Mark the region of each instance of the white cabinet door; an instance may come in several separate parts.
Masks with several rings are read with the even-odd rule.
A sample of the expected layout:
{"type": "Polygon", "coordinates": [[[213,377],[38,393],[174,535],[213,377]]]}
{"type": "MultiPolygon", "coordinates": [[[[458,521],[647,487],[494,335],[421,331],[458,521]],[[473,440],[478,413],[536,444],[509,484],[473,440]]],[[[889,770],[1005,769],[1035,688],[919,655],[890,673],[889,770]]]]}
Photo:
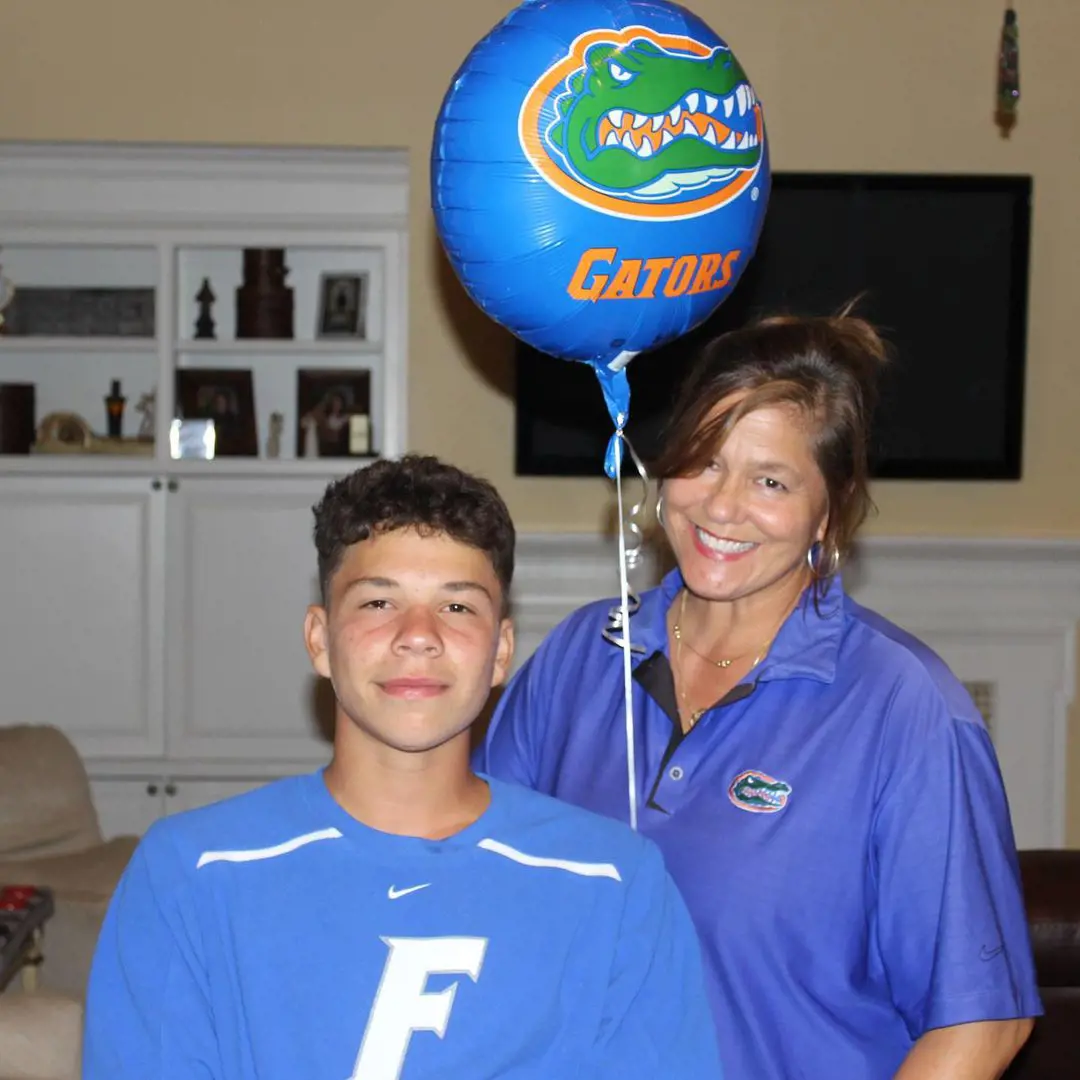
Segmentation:
{"type": "Polygon", "coordinates": [[[132,777],[91,779],[91,792],[102,832],[106,840],[121,836],[142,836],[151,825],[166,812],[165,783],[161,777],[150,776],[143,778],[132,777]]]}
{"type": "Polygon", "coordinates": [[[300,766],[329,759],[328,728],[332,719],[327,683],[314,676],[304,647],[302,631],[306,608],[318,598],[312,508],[326,487],[325,480],[182,479],[168,495],[166,642],[166,700],[169,758],[191,760],[289,761],[300,766]]]}
{"type": "Polygon", "coordinates": [[[149,774],[145,776],[91,776],[91,791],[100,826],[106,840],[121,836],[142,836],[156,821],[165,816],[205,806],[253,790],[278,778],[268,773],[262,776],[236,777],[179,777],[149,774]]]}
{"type": "Polygon", "coordinates": [[[163,661],[161,632],[163,491],[155,490],[150,478],[26,477],[0,477],[0,723],[54,724],[65,730],[84,757],[161,754],[164,744],[161,687],[163,661]]]}
{"type": "Polygon", "coordinates": [[[272,781],[272,777],[260,778],[218,778],[210,779],[188,778],[175,778],[166,783],[166,792],[165,813],[170,814],[202,807],[239,795],[263,786],[272,781]]]}

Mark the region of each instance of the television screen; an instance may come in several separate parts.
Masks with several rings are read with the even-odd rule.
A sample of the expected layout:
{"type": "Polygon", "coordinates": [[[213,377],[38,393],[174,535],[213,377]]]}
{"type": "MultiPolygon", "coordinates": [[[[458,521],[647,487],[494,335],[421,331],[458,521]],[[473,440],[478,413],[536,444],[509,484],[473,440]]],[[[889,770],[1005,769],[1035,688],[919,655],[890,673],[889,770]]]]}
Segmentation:
{"type": "MultiPolygon", "coordinates": [[[[877,325],[892,347],[892,360],[882,380],[871,449],[872,473],[879,478],[934,479],[1019,479],[1021,463],[1031,197],[1031,177],[776,173],[759,248],[730,296],[707,321],[680,339],[633,359],[628,369],[632,398],[628,437],[643,458],[653,456],[672,399],[698,348],[711,337],[768,313],[829,314],[860,295],[857,312],[877,325]]],[[[516,464],[518,475],[599,476],[612,426],[595,376],[588,365],[551,358],[519,343],[516,361],[516,464]]]]}

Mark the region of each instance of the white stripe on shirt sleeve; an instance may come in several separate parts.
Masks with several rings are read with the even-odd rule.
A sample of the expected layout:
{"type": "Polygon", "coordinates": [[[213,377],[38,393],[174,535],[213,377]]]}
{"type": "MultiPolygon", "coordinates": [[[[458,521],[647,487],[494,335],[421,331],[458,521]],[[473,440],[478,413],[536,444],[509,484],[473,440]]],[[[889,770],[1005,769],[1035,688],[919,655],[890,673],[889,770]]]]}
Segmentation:
{"type": "Polygon", "coordinates": [[[336,828],[330,828],[316,831],[296,837],[274,846],[264,848],[240,850],[206,851],[198,858],[197,869],[214,862],[247,862],[273,858],[290,853],[310,843],[328,839],[342,838],[342,833],[336,828]]]}
{"type": "Polygon", "coordinates": [[[582,876],[591,877],[606,877],[621,882],[622,879],[617,868],[612,863],[591,863],[535,856],[524,853],[510,846],[490,838],[485,838],[478,842],[478,847],[503,856],[525,866],[558,869],[582,876]]]}

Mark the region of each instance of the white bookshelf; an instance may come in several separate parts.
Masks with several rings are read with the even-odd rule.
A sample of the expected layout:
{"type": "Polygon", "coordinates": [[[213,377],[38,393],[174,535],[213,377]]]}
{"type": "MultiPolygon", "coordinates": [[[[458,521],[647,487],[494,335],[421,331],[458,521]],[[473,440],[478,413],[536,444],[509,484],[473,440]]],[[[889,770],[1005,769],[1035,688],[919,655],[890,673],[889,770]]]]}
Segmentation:
{"type": "MultiPolygon", "coordinates": [[[[106,434],[105,396],[116,378],[126,399],[123,437],[135,437],[141,418],[134,408],[143,393],[155,392],[154,453],[135,466],[149,472],[185,471],[189,463],[170,458],[169,424],[180,411],[176,396],[176,371],[193,368],[252,373],[257,449],[252,461],[217,458],[223,472],[274,475],[337,473],[350,466],[349,459],[329,458],[317,467],[296,454],[297,374],[301,369],[370,373],[371,456],[397,456],[406,446],[406,255],[407,171],[404,155],[390,152],[15,144],[0,144],[0,267],[17,290],[35,288],[153,288],[155,300],[154,332],[145,338],[0,334],[0,383],[33,383],[35,390],[35,423],[54,412],[78,414],[96,434],[106,434]],[[245,248],[283,248],[294,307],[292,339],[236,338],[236,290],[242,281],[242,255],[245,248]],[[320,278],[324,274],[361,273],[367,282],[362,337],[320,338],[318,331],[320,278]],[[214,340],[196,338],[197,292],[206,278],[214,293],[214,340]],[[277,411],[284,419],[279,457],[266,456],[271,414],[277,411]]],[[[25,462],[20,455],[0,455],[0,472],[66,471],[37,451],[25,462]]],[[[69,462],[71,473],[128,471],[123,454],[94,454],[90,462],[69,462]]]]}
{"type": "Polygon", "coordinates": [[[106,832],[141,832],[153,819],[319,764],[329,757],[316,684],[300,636],[305,607],[317,598],[311,510],[330,482],[371,457],[296,457],[297,377],[303,369],[370,373],[370,410],[375,456],[397,456],[406,449],[407,158],[398,152],[0,144],[0,266],[16,287],[153,289],[154,320],[147,337],[0,335],[0,384],[33,383],[37,425],[48,412],[75,413],[98,435],[107,432],[104,398],[116,378],[127,400],[122,435],[137,435],[139,396],[156,391],[152,453],[0,453],[0,683],[4,688],[3,723],[55,723],[68,733],[85,758],[106,832]],[[257,454],[173,460],[169,439],[178,371],[252,372],[257,454]],[[245,248],[283,248],[295,304],[290,339],[237,339],[235,297],[245,248]],[[368,284],[363,337],[321,338],[317,329],[322,273],[364,274],[368,284]],[[206,277],[214,293],[214,339],[195,338],[196,293],[206,277]],[[279,457],[266,456],[269,415],[284,414],[279,457]]]}

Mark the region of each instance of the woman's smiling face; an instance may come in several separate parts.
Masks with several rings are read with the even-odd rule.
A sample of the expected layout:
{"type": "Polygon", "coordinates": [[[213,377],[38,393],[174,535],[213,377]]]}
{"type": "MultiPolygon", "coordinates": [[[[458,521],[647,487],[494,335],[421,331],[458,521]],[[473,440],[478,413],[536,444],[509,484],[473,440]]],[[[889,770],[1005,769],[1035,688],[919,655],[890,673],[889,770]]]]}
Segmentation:
{"type": "MultiPolygon", "coordinates": [[[[689,590],[708,600],[737,600],[772,589],[786,593],[794,577],[807,571],[807,552],[824,534],[828,518],[827,487],[813,452],[814,425],[798,406],[779,404],[753,410],[737,422],[710,464],[696,476],[671,478],[663,483],[664,528],[689,590]]],[[[716,413],[730,408],[738,399],[719,402],[716,413]]]]}

